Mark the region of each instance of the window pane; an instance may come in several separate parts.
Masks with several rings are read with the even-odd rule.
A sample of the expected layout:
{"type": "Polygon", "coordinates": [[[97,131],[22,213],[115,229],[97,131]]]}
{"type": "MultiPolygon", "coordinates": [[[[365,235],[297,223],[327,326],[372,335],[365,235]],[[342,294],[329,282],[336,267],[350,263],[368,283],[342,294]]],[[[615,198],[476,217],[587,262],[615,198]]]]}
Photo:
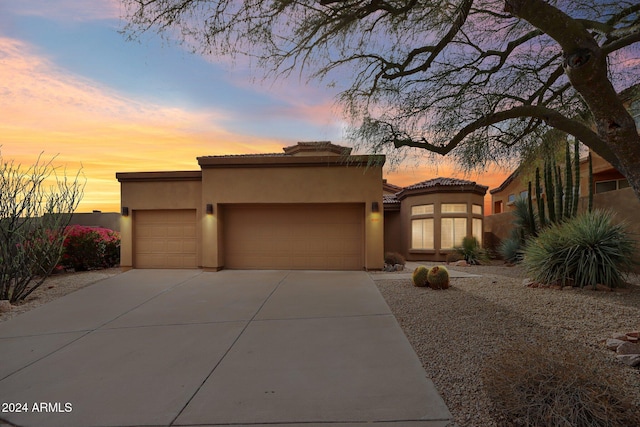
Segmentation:
{"type": "Polygon", "coordinates": [[[467,218],[441,218],[441,249],[450,249],[456,246],[461,246],[463,238],[466,236],[467,222],[467,218]]]}
{"type": "Polygon", "coordinates": [[[618,189],[626,188],[630,187],[629,183],[627,179],[620,179],[622,180],[618,180],[618,189]]]}
{"type": "Polygon", "coordinates": [[[434,233],[433,226],[434,222],[433,218],[428,218],[426,219],[412,220],[412,249],[434,249],[434,233]]]}
{"type": "Polygon", "coordinates": [[[475,214],[482,214],[482,207],[481,205],[473,204],[472,207],[472,213],[475,214]]]}
{"type": "Polygon", "coordinates": [[[483,220],[478,218],[473,218],[472,221],[472,232],[473,236],[477,239],[480,244],[482,245],[483,228],[483,220]]]}
{"type": "Polygon", "coordinates": [[[411,209],[411,215],[413,216],[415,215],[432,214],[434,213],[434,208],[433,204],[429,204],[427,205],[420,205],[412,206],[411,209]]]}
{"type": "Polygon", "coordinates": [[[595,192],[598,193],[613,191],[617,189],[617,184],[615,180],[611,181],[606,181],[596,182],[595,187],[595,192]]]}
{"type": "Polygon", "coordinates": [[[441,212],[446,213],[466,213],[467,211],[467,204],[465,203],[461,203],[463,204],[457,203],[459,204],[442,204],[441,207],[441,212]]]}
{"type": "Polygon", "coordinates": [[[467,233],[467,218],[454,218],[454,242],[455,246],[462,246],[463,240],[467,233]]]}
{"type": "Polygon", "coordinates": [[[513,194],[509,194],[508,199],[508,203],[512,203],[515,202],[515,195],[513,194]]]}
{"type": "Polygon", "coordinates": [[[422,249],[423,224],[422,220],[412,220],[412,242],[411,247],[415,249],[422,249]]]}

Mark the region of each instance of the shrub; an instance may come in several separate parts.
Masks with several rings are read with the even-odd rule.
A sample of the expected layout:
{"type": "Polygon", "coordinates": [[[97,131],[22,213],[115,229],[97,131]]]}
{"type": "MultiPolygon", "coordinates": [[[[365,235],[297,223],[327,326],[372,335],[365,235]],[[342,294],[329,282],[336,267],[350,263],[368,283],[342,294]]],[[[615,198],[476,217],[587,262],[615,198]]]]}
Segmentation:
{"type": "Polygon", "coordinates": [[[456,247],[455,250],[467,263],[473,265],[477,265],[485,263],[489,260],[488,256],[486,252],[481,246],[479,242],[476,237],[472,236],[464,236],[461,247],[456,247]]]}
{"type": "Polygon", "coordinates": [[[419,266],[414,270],[412,278],[414,286],[420,287],[424,287],[428,285],[427,278],[427,277],[429,270],[424,266],[419,266]]]}
{"type": "Polygon", "coordinates": [[[62,259],[62,263],[67,267],[71,267],[78,271],[84,271],[88,270],[112,267],[119,264],[120,256],[120,238],[118,233],[108,229],[97,227],[75,226],[71,226],[66,229],[67,235],[64,242],[64,251],[62,259]]]}
{"type": "Polygon", "coordinates": [[[538,343],[518,343],[515,349],[511,343],[507,351],[502,351],[487,360],[481,373],[482,379],[488,394],[502,418],[509,421],[505,425],[534,426],[620,426],[640,425],[640,414],[635,406],[620,394],[619,390],[606,371],[590,359],[578,358],[577,353],[538,343]]]}
{"type": "Polygon", "coordinates": [[[512,236],[506,239],[501,242],[498,248],[498,252],[501,257],[507,262],[514,264],[522,262],[524,256],[520,238],[512,236]]]}
{"type": "Polygon", "coordinates": [[[448,289],[450,282],[450,278],[448,270],[443,266],[433,266],[428,272],[427,279],[429,286],[433,289],[448,289]]]}
{"type": "Polygon", "coordinates": [[[406,261],[404,257],[400,254],[396,252],[386,252],[384,256],[384,261],[386,264],[393,265],[399,264],[404,265],[406,264],[406,261]]]}
{"type": "Polygon", "coordinates": [[[591,285],[601,284],[611,287],[617,287],[623,285],[625,274],[632,270],[635,244],[626,231],[624,224],[613,224],[613,214],[609,211],[596,210],[592,212],[584,213],[565,222],[545,229],[537,238],[530,241],[525,248],[524,266],[528,274],[535,280],[541,283],[566,285],[571,280],[574,286],[583,287],[591,285]]]}

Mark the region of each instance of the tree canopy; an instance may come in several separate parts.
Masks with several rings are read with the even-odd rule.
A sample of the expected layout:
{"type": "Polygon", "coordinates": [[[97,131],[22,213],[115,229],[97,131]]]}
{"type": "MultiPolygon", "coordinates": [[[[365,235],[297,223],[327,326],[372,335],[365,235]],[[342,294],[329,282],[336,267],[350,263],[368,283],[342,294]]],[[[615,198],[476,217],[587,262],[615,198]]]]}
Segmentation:
{"type": "Polygon", "coordinates": [[[218,55],[248,55],[271,76],[299,72],[326,82],[347,82],[338,98],[353,126],[352,135],[375,151],[408,146],[451,155],[468,168],[485,166],[490,161],[522,155],[538,145],[542,134],[552,127],[573,135],[615,166],[627,179],[640,199],[640,140],[636,126],[618,92],[640,83],[640,2],[623,0],[279,0],[124,0],[127,23],[124,32],[134,39],[147,31],[156,31],[170,38],[176,37],[199,53],[218,55]]]}

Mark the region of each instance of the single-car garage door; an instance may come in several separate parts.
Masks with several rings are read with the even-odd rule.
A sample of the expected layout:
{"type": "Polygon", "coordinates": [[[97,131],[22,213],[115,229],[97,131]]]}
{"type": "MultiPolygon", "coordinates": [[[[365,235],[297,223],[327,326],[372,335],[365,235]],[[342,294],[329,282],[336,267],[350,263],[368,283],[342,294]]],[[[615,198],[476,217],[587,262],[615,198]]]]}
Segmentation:
{"type": "Polygon", "coordinates": [[[240,269],[298,269],[361,270],[364,266],[363,247],[364,249],[363,230],[364,204],[343,204],[263,205],[226,205],[224,212],[224,241],[225,267],[240,269]]]}
{"type": "Polygon", "coordinates": [[[196,251],[196,210],[136,210],[134,214],[134,267],[139,268],[197,268],[196,251]]]}

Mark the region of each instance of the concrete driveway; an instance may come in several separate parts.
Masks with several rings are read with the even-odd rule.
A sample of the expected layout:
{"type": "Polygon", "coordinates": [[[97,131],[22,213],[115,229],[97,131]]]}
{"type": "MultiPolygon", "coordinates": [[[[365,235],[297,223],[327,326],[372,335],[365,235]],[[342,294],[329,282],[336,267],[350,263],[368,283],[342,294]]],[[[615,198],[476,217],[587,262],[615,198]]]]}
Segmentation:
{"type": "Polygon", "coordinates": [[[211,273],[198,270],[132,270],[95,284],[0,324],[0,420],[20,426],[197,426],[215,425],[252,426],[356,427],[374,422],[376,426],[446,426],[451,416],[374,283],[366,272],[274,271],[226,271],[211,273]]]}

